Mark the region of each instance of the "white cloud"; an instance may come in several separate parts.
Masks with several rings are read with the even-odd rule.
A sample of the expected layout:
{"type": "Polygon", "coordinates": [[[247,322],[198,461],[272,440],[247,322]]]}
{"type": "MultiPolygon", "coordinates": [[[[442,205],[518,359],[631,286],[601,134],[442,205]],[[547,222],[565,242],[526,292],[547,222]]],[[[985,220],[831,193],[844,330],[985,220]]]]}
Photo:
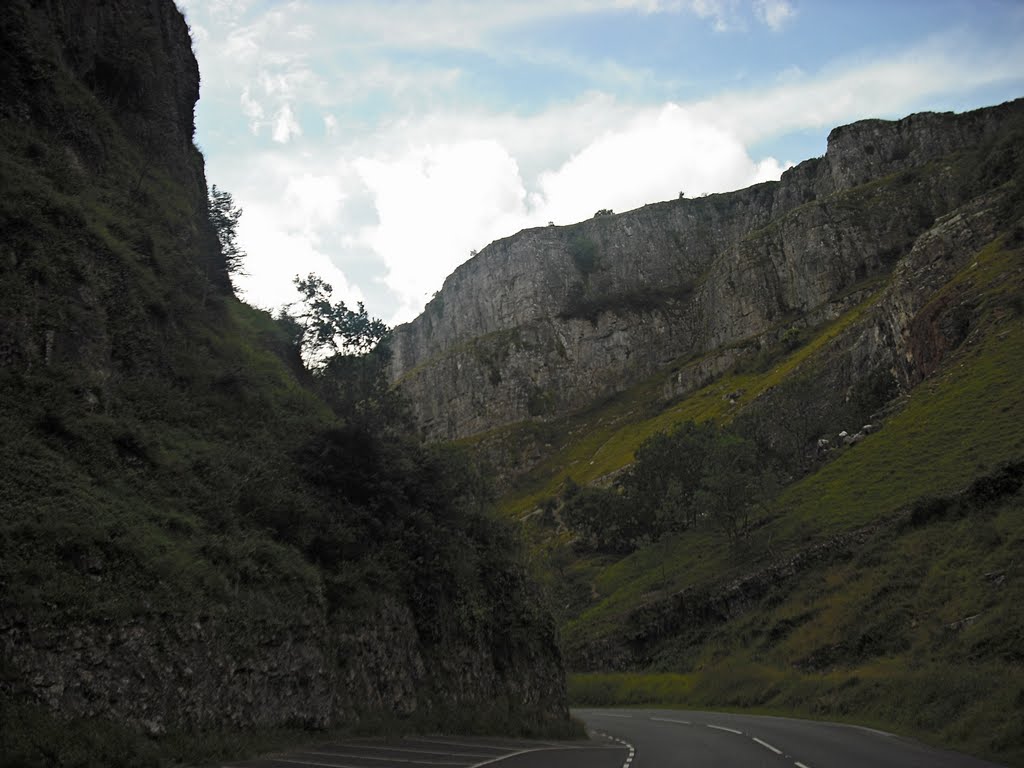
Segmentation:
{"type": "Polygon", "coordinates": [[[774,88],[752,92],[748,90],[723,93],[694,105],[694,114],[700,119],[734,130],[742,141],[752,143],[800,129],[828,128],[868,116],[898,116],[941,94],[955,94],[1019,78],[1024,69],[1024,49],[979,52],[963,40],[935,40],[899,55],[867,61],[855,61],[816,75],[791,72],[774,88]]]}
{"type": "Polygon", "coordinates": [[[360,232],[361,241],[380,255],[387,267],[386,283],[400,298],[400,308],[393,319],[406,320],[418,313],[446,275],[470,256],[470,251],[479,249],[495,238],[516,231],[523,226],[525,192],[516,162],[504,147],[494,140],[479,140],[420,147],[391,158],[361,158],[354,164],[374,199],[378,222],[360,232]]]}
{"type": "MultiPolygon", "coordinates": [[[[482,4],[473,0],[398,0],[383,7],[375,0],[348,0],[344,3],[288,3],[262,13],[248,1],[215,0],[196,42],[203,68],[204,100],[214,90],[243,115],[264,149],[234,160],[208,157],[211,176],[244,206],[239,242],[249,253],[245,294],[258,305],[274,307],[295,299],[291,278],[313,271],[330,281],[347,302],[372,294],[383,301],[369,308],[390,322],[411,319],[456,266],[492,240],[552,220],[561,224],[589,217],[600,207],[623,211],[657,200],[732,189],[779,176],[783,158],[752,156],[750,146],[795,130],[823,129],[869,115],[896,116],[928,104],[928,98],[1017,78],[1024,69],[1024,49],[988,50],[975,41],[942,39],[905,53],[834,64],[824,71],[787,71],[771,87],[721,93],[703,100],[630,103],[640,91],[667,83],[666,74],[562,49],[523,49],[524,42],[496,45],[502,31],[553,19],[600,12],[692,14],[719,30],[757,23],[778,30],[794,19],[794,5],[786,0],[538,0],[482,4]],[[446,49],[477,51],[510,70],[523,62],[601,85],[604,90],[519,113],[458,105],[465,59],[421,55],[446,49]],[[349,108],[369,95],[384,112],[360,125],[349,108]],[[305,138],[297,114],[321,115],[324,135],[309,126],[305,138]],[[333,55],[341,49],[349,58],[342,65],[333,55]]],[[[206,2],[188,0],[183,5],[199,16],[206,2]]],[[[657,93],[690,92],[674,84],[657,93]]]]}
{"type": "Polygon", "coordinates": [[[243,114],[248,118],[251,132],[257,135],[264,117],[264,111],[262,105],[257,101],[251,97],[249,88],[244,88],[240,97],[240,102],[243,114]]]}
{"type": "Polygon", "coordinates": [[[278,112],[275,119],[272,137],[275,142],[286,144],[293,138],[302,135],[302,130],[291,109],[290,105],[284,104],[278,112]]]}
{"type": "Polygon", "coordinates": [[[796,10],[788,0],[755,0],[754,8],[755,14],[760,20],[773,30],[779,30],[788,21],[796,15],[796,10]]]}
{"type": "Polygon", "coordinates": [[[622,129],[600,136],[559,168],[540,175],[540,192],[531,197],[531,206],[558,223],[567,223],[587,217],[603,207],[618,211],[632,209],[645,203],[676,197],[681,190],[689,196],[738,188],[769,178],[778,178],[783,169],[773,158],[766,158],[760,165],[750,158],[744,145],[728,130],[695,116],[686,108],[673,103],[642,113],[622,129]]]}
{"type": "Polygon", "coordinates": [[[332,285],[335,299],[340,299],[351,305],[365,299],[358,287],[352,285],[343,271],[336,266],[328,253],[314,245],[308,234],[289,230],[276,219],[274,206],[248,205],[239,224],[239,243],[246,252],[245,270],[247,274],[237,278],[238,289],[243,298],[255,305],[275,312],[279,309],[296,301],[298,296],[293,284],[294,276],[318,275],[332,285]]]}
{"type": "Polygon", "coordinates": [[[307,172],[289,179],[283,193],[282,206],[285,216],[277,215],[288,224],[290,229],[301,231],[311,238],[317,238],[320,231],[333,225],[339,214],[346,195],[337,176],[329,175],[317,175],[307,172]]]}
{"type": "MultiPolygon", "coordinates": [[[[551,220],[563,225],[591,216],[598,208],[611,207],[620,212],[657,200],[676,197],[680,190],[690,195],[736,188],[779,176],[783,168],[775,159],[752,160],[739,140],[714,125],[699,121],[685,108],[671,103],[659,109],[646,110],[619,127],[601,132],[585,141],[583,149],[534,177],[525,179],[511,147],[498,139],[450,141],[418,146],[402,153],[362,157],[354,164],[373,199],[378,221],[360,231],[360,242],[382,258],[387,268],[386,282],[401,303],[392,321],[411,319],[454,268],[487,243],[529,226],[540,226],[551,220]],[[527,194],[527,181],[536,191],[527,194]]],[[[542,131],[552,115],[535,118],[542,131]]]]}

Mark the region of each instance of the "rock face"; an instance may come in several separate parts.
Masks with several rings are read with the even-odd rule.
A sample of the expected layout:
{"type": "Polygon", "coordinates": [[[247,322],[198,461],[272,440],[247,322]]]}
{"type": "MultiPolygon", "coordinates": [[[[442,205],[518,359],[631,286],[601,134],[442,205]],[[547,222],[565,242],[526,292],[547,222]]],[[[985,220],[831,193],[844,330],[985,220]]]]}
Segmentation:
{"type": "MultiPolygon", "coordinates": [[[[519,724],[540,728],[566,719],[564,681],[553,625],[530,627],[536,633],[529,643],[496,646],[479,637],[476,642],[452,640],[437,645],[424,644],[410,610],[403,604],[386,598],[377,613],[349,626],[328,620],[322,605],[279,606],[271,617],[261,605],[214,606],[214,610],[190,615],[149,615],[117,620],[30,622],[8,615],[0,629],[0,647],[9,676],[0,690],[42,704],[63,718],[106,718],[153,735],[199,728],[269,728],[292,726],[327,728],[381,717],[414,718],[413,723],[490,722],[496,727],[519,724]]],[[[525,593],[510,593],[510,602],[537,599],[525,593]]]]}
{"type": "MultiPolygon", "coordinates": [[[[676,361],[719,351],[705,361],[706,375],[713,375],[736,360],[736,349],[773,344],[787,331],[834,317],[864,297],[858,288],[894,270],[938,220],[1001,183],[997,173],[980,180],[957,165],[957,156],[984,146],[1024,114],[1024,101],[959,115],[923,113],[895,122],[866,120],[831,131],[826,156],[807,161],[784,173],[781,180],[731,193],[659,203],[618,215],[602,216],[571,226],[530,229],[491,244],[453,273],[419,318],[395,329],[392,377],[409,396],[423,429],[433,438],[460,438],[517,421],[554,417],[621,390],[676,361]],[[898,175],[902,185],[875,183],[898,175]]],[[[699,383],[699,377],[667,386],[674,396],[699,383]]],[[[904,338],[892,329],[889,342],[904,338]]]]}
{"type": "MultiPolygon", "coordinates": [[[[333,551],[312,555],[312,539],[344,526],[361,511],[308,479],[308,436],[333,424],[326,406],[302,388],[276,352],[274,323],[235,301],[215,233],[209,223],[203,158],[192,142],[199,75],[185,21],[171,0],[12,0],[0,16],[0,179],[6,191],[0,219],[0,431],[12,439],[0,458],[0,750],[49,739],[38,712],[61,724],[90,717],[153,735],[202,729],[331,726],[406,717],[413,727],[562,727],[568,722],[564,678],[554,624],[506,540],[487,530],[458,530],[488,565],[460,555],[457,574],[447,553],[414,551],[453,536],[438,528],[444,500],[423,499],[366,515],[368,526],[407,513],[422,529],[398,542],[397,523],[346,558],[333,551]],[[427,564],[414,577],[388,570],[411,551],[427,564]],[[256,516],[260,509],[293,526],[291,538],[256,516]]],[[[24,753],[50,765],[45,743],[24,753]]]]}

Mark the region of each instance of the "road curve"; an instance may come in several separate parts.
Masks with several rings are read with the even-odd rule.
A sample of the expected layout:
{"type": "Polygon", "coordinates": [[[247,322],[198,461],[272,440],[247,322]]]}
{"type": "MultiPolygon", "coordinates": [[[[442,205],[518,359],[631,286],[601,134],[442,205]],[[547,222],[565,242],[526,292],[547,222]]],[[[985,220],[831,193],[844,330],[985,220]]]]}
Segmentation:
{"type": "Polygon", "coordinates": [[[620,768],[630,755],[629,748],[605,738],[595,740],[557,741],[448,736],[411,736],[398,739],[364,738],[343,739],[314,743],[248,760],[226,764],[222,768],[620,768]]]}
{"type": "Polygon", "coordinates": [[[605,709],[575,709],[572,714],[582,720],[596,739],[611,737],[632,748],[632,760],[621,768],[866,768],[1004,768],[996,764],[958,753],[935,749],[905,738],[864,727],[777,717],[671,710],[605,709]]]}

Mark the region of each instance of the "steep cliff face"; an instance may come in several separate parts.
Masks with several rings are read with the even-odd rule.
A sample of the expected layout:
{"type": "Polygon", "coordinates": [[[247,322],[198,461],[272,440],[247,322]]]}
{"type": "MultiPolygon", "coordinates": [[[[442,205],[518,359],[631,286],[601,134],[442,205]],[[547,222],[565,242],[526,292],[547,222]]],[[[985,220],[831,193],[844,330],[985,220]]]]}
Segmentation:
{"type": "Polygon", "coordinates": [[[454,272],[420,317],[395,331],[392,376],[410,396],[422,426],[434,438],[459,438],[519,420],[557,416],[623,389],[675,361],[719,351],[721,364],[730,365],[738,355],[730,349],[768,347],[786,332],[836,316],[865,297],[861,288],[892,271],[936,220],[1004,181],[996,170],[986,176],[958,167],[954,157],[984,148],[1022,116],[1024,104],[1017,102],[965,114],[917,114],[895,123],[871,119],[833,130],[826,155],[788,170],[779,181],[727,194],[653,204],[621,215],[603,216],[573,226],[531,229],[492,244],[454,272]],[[874,183],[899,174],[903,186],[874,183]]]}
{"type": "Polygon", "coordinates": [[[342,424],[283,361],[289,340],[271,318],[236,301],[208,214],[203,158],[192,142],[199,75],[185,22],[171,0],[15,0],[0,15],[0,177],[0,403],[0,510],[0,753],[22,764],[144,764],[140,754],[154,744],[140,737],[229,728],[324,727],[399,718],[414,727],[559,728],[568,723],[561,661],[552,620],[542,609],[508,534],[488,521],[453,463],[382,431],[342,424]],[[351,440],[369,447],[351,463],[351,440]],[[357,463],[366,475],[339,473],[357,463]]]}

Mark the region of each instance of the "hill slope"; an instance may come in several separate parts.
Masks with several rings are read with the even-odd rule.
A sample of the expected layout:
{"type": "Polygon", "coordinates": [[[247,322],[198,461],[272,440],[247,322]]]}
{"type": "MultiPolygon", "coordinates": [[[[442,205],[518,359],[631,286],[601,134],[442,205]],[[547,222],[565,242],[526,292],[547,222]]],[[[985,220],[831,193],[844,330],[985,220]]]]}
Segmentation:
{"type": "Polygon", "coordinates": [[[540,609],[511,533],[485,516],[486,493],[478,475],[451,451],[423,448],[403,437],[402,422],[377,406],[361,419],[338,416],[308,374],[294,366],[294,344],[279,322],[237,301],[208,213],[203,158],[192,142],[198,72],[185,22],[171,0],[31,3],[17,0],[0,17],[0,184],[0,403],[0,710],[0,750],[7,765],[143,765],[170,758],[197,760],[237,748],[228,733],[257,729],[354,727],[394,720],[404,727],[510,730],[563,728],[567,721],[563,673],[551,618],[540,609]]]}
{"type": "Polygon", "coordinates": [[[1024,102],[961,115],[918,115],[893,123],[866,121],[832,131],[826,156],[791,169],[781,182],[693,201],[672,201],[562,229],[531,230],[496,244],[454,274],[424,314],[399,332],[406,354],[394,367],[429,432],[461,436],[505,478],[504,511],[522,521],[561,623],[577,703],[665,702],[692,705],[757,707],[880,724],[1021,765],[1024,760],[1024,681],[1021,664],[1024,509],[1020,468],[1024,458],[1024,155],[1024,102]],[[675,526],[637,512],[650,509],[669,520],[689,488],[656,491],[650,475],[681,476],[696,457],[651,438],[690,422],[709,423],[755,448],[775,483],[743,501],[746,519],[731,541],[705,507],[675,526]],[[583,262],[579,237],[596,244],[596,262],[583,262]]]}

